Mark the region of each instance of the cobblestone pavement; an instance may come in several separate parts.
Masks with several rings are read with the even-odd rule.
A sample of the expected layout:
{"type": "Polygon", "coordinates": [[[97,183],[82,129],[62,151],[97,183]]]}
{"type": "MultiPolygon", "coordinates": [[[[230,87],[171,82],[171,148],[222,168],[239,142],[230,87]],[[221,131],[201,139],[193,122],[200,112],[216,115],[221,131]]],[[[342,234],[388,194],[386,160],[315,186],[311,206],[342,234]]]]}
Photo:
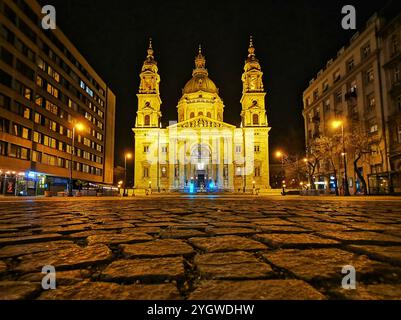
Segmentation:
{"type": "Polygon", "coordinates": [[[0,202],[0,299],[210,299],[401,299],[401,201],[363,201],[279,200],[272,198],[173,198],[152,197],[145,199],[121,200],[28,201],[0,202]],[[46,265],[53,265],[57,272],[57,289],[46,291],[41,288],[42,268],[46,265]],[[347,265],[355,266],[357,273],[357,290],[345,290],[341,288],[342,268],[347,265]]]}

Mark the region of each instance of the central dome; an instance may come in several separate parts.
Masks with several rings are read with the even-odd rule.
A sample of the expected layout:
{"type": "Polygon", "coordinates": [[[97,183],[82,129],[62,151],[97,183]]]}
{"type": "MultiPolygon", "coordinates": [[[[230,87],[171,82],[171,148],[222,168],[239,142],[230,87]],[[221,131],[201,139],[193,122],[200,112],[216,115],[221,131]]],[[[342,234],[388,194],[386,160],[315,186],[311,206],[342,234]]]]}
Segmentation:
{"type": "Polygon", "coordinates": [[[197,75],[199,76],[195,76],[190,80],[188,81],[183,90],[184,95],[185,94],[196,93],[196,92],[201,91],[210,93],[214,93],[218,94],[218,89],[212,80],[207,76],[203,76],[197,75]]]}
{"type": "Polygon", "coordinates": [[[183,94],[187,94],[194,93],[201,91],[209,93],[218,94],[218,89],[214,82],[208,77],[208,72],[205,67],[206,63],[206,59],[202,54],[201,47],[199,47],[199,53],[195,60],[195,68],[192,75],[194,77],[188,81],[183,90],[183,94]]]}

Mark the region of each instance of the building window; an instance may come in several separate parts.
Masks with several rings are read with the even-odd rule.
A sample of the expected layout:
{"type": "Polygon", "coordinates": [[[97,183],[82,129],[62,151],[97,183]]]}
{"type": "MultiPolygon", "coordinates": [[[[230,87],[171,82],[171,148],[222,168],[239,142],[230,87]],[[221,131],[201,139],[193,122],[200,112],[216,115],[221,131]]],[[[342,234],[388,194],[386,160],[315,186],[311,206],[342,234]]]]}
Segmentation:
{"type": "Polygon", "coordinates": [[[10,150],[9,155],[10,157],[19,159],[24,160],[29,160],[29,150],[25,148],[12,144],[10,146],[10,150]]]}
{"type": "Polygon", "coordinates": [[[399,40],[397,35],[393,35],[391,41],[391,52],[392,56],[398,53],[399,51],[399,40]]]}
{"type": "Polygon", "coordinates": [[[327,99],[324,103],[324,108],[326,112],[329,112],[331,107],[330,104],[330,99],[327,99]]]}
{"type": "Polygon", "coordinates": [[[149,178],[149,168],[148,167],[144,167],[143,170],[143,177],[145,178],[149,178]]]}
{"type": "Polygon", "coordinates": [[[321,88],[323,88],[323,92],[324,92],[328,91],[329,87],[329,85],[328,81],[326,81],[323,83],[323,87],[321,88]]]}
{"type": "Polygon", "coordinates": [[[161,169],[161,176],[164,178],[168,177],[167,176],[167,168],[166,166],[162,166],[161,169]]]}
{"type": "Polygon", "coordinates": [[[349,72],[353,70],[355,66],[355,63],[353,58],[351,58],[351,59],[347,61],[347,71],[349,72]]]}
{"type": "Polygon", "coordinates": [[[375,110],[376,106],[376,100],[374,94],[371,94],[367,96],[367,108],[368,112],[373,112],[375,110]]]}
{"type": "Polygon", "coordinates": [[[239,165],[238,167],[237,165],[235,173],[237,177],[238,176],[242,176],[242,169],[239,165]]]}
{"type": "Polygon", "coordinates": [[[252,118],[253,120],[253,125],[259,125],[259,115],[257,114],[253,114],[252,118]]]}
{"type": "Polygon", "coordinates": [[[208,112],[207,115],[208,118],[211,118],[212,117],[210,112],[208,112]]]}
{"type": "Polygon", "coordinates": [[[369,56],[371,52],[371,48],[370,43],[366,45],[362,48],[362,58],[364,59],[368,57],[369,56]]]}
{"type": "Polygon", "coordinates": [[[378,126],[376,120],[372,119],[374,120],[369,121],[369,132],[370,134],[374,134],[377,133],[378,129],[378,126]]]}
{"type": "Polygon", "coordinates": [[[339,81],[341,79],[341,75],[339,70],[337,70],[333,75],[333,80],[335,83],[339,81]]]}
{"type": "Polygon", "coordinates": [[[203,112],[199,112],[198,115],[199,116],[203,116],[204,115],[203,112]]]}
{"type": "Polygon", "coordinates": [[[398,96],[397,99],[396,103],[397,103],[398,112],[399,111],[401,111],[401,96],[398,96]]]}
{"type": "Polygon", "coordinates": [[[59,96],[59,92],[58,89],[53,86],[52,85],[48,83],[47,86],[47,92],[56,98],[60,97],[59,96]]]}
{"type": "Polygon", "coordinates": [[[318,100],[319,96],[319,91],[317,88],[313,93],[313,97],[314,101],[318,100]]]}
{"type": "Polygon", "coordinates": [[[177,164],[176,166],[175,164],[174,173],[175,178],[178,178],[179,176],[179,165],[177,164]]]}
{"type": "Polygon", "coordinates": [[[192,113],[191,111],[190,116],[191,119],[195,117],[195,115],[193,111],[192,113]]]}
{"type": "Polygon", "coordinates": [[[144,124],[145,126],[149,126],[150,124],[150,115],[145,115],[144,120],[144,124]]]}
{"type": "Polygon", "coordinates": [[[255,153],[259,153],[260,151],[260,146],[259,145],[255,145],[254,147],[254,151],[255,153]]]}
{"type": "Polygon", "coordinates": [[[150,149],[148,145],[145,145],[144,148],[144,153],[149,153],[149,149],[150,149]]]}
{"type": "Polygon", "coordinates": [[[163,153],[167,153],[168,151],[168,147],[166,146],[162,146],[161,149],[162,154],[163,153]]]}
{"type": "Polygon", "coordinates": [[[30,159],[34,162],[40,163],[41,161],[41,153],[36,151],[32,151],[32,159],[30,159]]]}
{"type": "Polygon", "coordinates": [[[40,87],[43,87],[43,78],[38,75],[37,74],[36,81],[36,85],[40,87]]]}
{"type": "Polygon", "coordinates": [[[235,152],[237,153],[241,153],[242,151],[242,146],[238,145],[235,147],[235,152]]]}
{"type": "Polygon", "coordinates": [[[375,77],[374,78],[374,73],[373,69],[369,69],[366,73],[366,82],[368,83],[372,83],[374,81],[375,77]]]}
{"type": "Polygon", "coordinates": [[[400,74],[400,67],[398,66],[393,69],[393,76],[394,84],[398,84],[399,83],[401,79],[400,74]]]}
{"type": "Polygon", "coordinates": [[[337,104],[341,104],[342,102],[342,91],[338,91],[335,95],[335,100],[337,104]]]}
{"type": "Polygon", "coordinates": [[[256,177],[260,177],[261,175],[261,170],[260,166],[255,166],[254,172],[254,176],[256,177]]]}

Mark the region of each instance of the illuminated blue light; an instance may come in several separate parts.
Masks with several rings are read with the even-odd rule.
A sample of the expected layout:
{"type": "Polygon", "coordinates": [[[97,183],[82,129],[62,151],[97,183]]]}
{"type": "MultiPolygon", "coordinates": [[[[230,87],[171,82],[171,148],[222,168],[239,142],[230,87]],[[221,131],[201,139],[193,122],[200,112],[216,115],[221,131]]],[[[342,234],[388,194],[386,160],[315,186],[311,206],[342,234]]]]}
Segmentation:
{"type": "Polygon", "coordinates": [[[29,172],[28,173],[28,178],[34,179],[36,177],[36,173],[31,171],[29,172]]]}
{"type": "Polygon", "coordinates": [[[192,193],[194,193],[195,189],[194,190],[194,185],[191,181],[189,188],[189,192],[192,193]]]}

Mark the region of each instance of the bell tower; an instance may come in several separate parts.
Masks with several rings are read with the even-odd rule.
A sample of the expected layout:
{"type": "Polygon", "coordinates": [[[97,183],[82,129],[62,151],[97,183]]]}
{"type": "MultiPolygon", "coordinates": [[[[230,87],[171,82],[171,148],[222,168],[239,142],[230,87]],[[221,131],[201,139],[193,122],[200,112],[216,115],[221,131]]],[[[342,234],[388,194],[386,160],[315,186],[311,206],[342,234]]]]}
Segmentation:
{"type": "Polygon", "coordinates": [[[267,127],[268,125],[265,106],[265,100],[266,92],[264,91],[263,78],[262,80],[263,74],[258,59],[256,58],[252,35],[250,38],[250,43],[248,51],[248,56],[245,62],[244,71],[242,76],[243,88],[243,93],[241,101],[242,109],[241,115],[242,121],[244,127],[267,127]]]}
{"type": "Polygon", "coordinates": [[[152,45],[152,38],[149,42],[149,47],[147,51],[147,57],[144,62],[140,76],[140,82],[139,93],[137,94],[138,100],[138,108],[135,128],[159,128],[160,119],[162,115],[160,109],[161,103],[162,103],[159,90],[160,78],[158,71],[157,63],[154,58],[154,51],[152,45]]]}

